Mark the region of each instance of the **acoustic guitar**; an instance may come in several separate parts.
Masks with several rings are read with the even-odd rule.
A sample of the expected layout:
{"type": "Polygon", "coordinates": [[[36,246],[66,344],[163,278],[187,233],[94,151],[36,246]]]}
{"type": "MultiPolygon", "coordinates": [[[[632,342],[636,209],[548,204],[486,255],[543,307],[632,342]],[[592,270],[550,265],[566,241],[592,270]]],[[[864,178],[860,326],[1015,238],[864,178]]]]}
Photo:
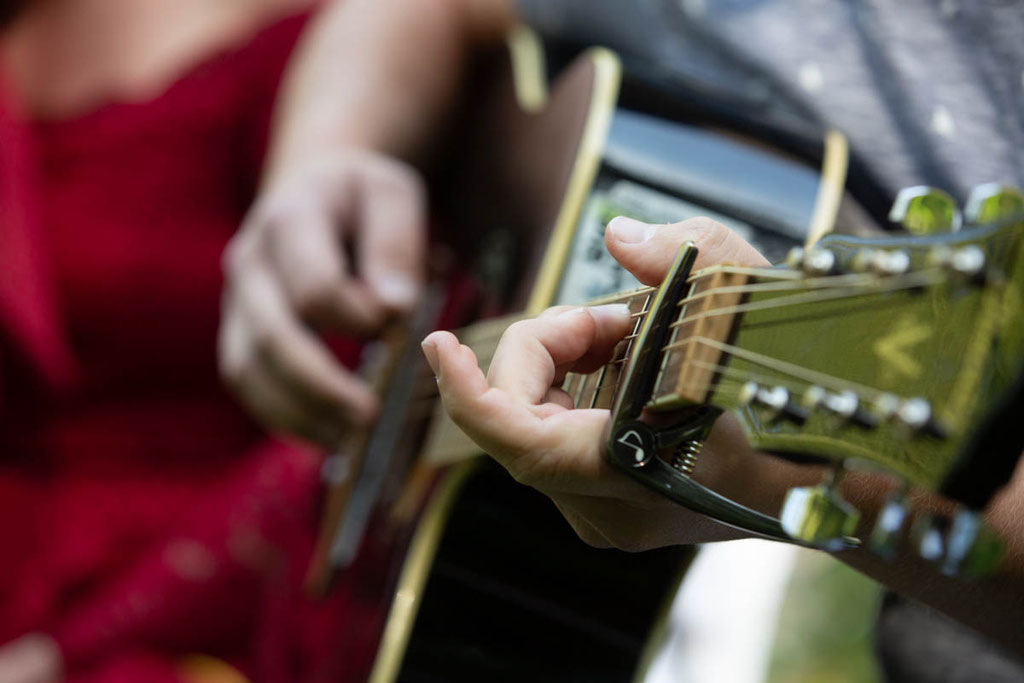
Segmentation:
{"type": "MultiPolygon", "coordinates": [[[[818,305],[838,318],[842,306],[861,303],[853,291],[903,296],[891,310],[919,318],[929,307],[914,295],[939,281],[937,275],[920,275],[924,247],[909,250],[907,272],[890,273],[871,249],[897,253],[904,241],[862,243],[854,236],[832,243],[833,265],[820,269],[817,242],[841,217],[857,233],[881,232],[877,198],[862,190],[856,203],[843,191],[848,169],[846,142],[834,131],[760,131],[750,120],[626,71],[614,53],[591,49],[566,66],[548,88],[541,49],[533,35],[521,31],[510,39],[510,49],[478,64],[458,128],[461,144],[452,147],[433,190],[438,221],[458,236],[455,264],[469,264],[483,296],[468,296],[465,283],[428,298],[413,320],[393,330],[367,353],[364,372],[382,394],[382,419],[367,433],[356,433],[324,467],[328,488],[321,536],[308,585],[316,594],[331,591],[361,617],[337,647],[348,680],[395,681],[627,681],[642,678],[667,607],[692,553],[681,547],[634,555],[585,547],[544,497],[518,485],[485,458],[444,415],[417,342],[432,328],[462,324],[469,310],[485,320],[459,332],[485,362],[509,322],[555,303],[579,303],[636,285],[600,248],[603,226],[613,214],[667,222],[701,214],[718,218],[776,260],[801,243],[809,248],[789,268],[686,273],[687,255],[667,288],[617,295],[637,312],[637,336],[617,351],[616,363],[589,377],[569,377],[567,386],[579,405],[611,408],[616,416],[610,456],[632,474],[671,493],[686,504],[708,495],[686,476],[702,431],[715,410],[738,409],[759,446],[857,458],[877,445],[857,423],[878,395],[866,396],[847,425],[839,411],[798,415],[792,399],[774,413],[766,412],[783,388],[800,397],[789,371],[810,356],[802,378],[824,375],[810,360],[816,352],[825,364],[839,352],[793,345],[769,373],[735,349],[774,358],[787,337],[812,340],[816,333],[784,318],[780,304],[818,305]],[[652,396],[666,412],[693,405],[674,456],[665,461],[646,445],[669,443],[634,420],[652,396]],[[649,365],[671,357],[671,373],[649,365]]],[[[777,521],[749,517],[724,520],[769,536],[794,540],[777,521]]],[[[939,468],[892,467],[915,483],[937,485],[939,468]]],[[[829,384],[822,384],[821,412],[849,397],[829,384]]],[[[897,358],[910,342],[887,339],[876,325],[877,341],[897,358]]],[[[877,421],[896,440],[905,434],[889,417],[877,421]]],[[[973,283],[940,264],[946,282],[973,283]]],[[[834,539],[805,533],[802,542],[826,544],[834,539]]],[[[908,412],[899,393],[893,416],[908,412]]],[[[935,399],[923,390],[913,398],[935,399]]]]}

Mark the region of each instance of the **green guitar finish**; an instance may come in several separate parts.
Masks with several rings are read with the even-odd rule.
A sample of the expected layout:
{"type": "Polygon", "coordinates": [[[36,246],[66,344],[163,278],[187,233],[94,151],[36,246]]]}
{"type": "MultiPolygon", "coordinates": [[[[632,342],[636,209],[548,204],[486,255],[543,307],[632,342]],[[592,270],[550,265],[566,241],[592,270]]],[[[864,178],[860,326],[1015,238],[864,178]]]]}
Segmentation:
{"type": "Polygon", "coordinates": [[[952,235],[875,240],[830,236],[817,245],[835,253],[840,270],[849,267],[864,249],[902,250],[911,257],[907,275],[853,275],[818,279],[838,281],[836,286],[791,288],[784,291],[758,291],[754,285],[742,304],[726,362],[710,403],[737,411],[752,444],[765,450],[813,455],[839,461],[854,459],[883,465],[915,485],[937,492],[981,417],[989,413],[1010,384],[1020,375],[1024,356],[1024,226],[1020,221],[999,226],[969,229],[952,235]],[[831,391],[853,390],[869,420],[861,426],[820,409],[811,409],[803,423],[779,417],[768,408],[739,401],[739,386],[748,379],[766,387],[784,386],[797,401],[814,384],[831,391]],[[923,398],[932,405],[933,427],[917,432],[888,419],[870,425],[876,401],[883,393],[904,399],[923,398]],[[983,279],[973,279],[934,265],[935,256],[971,245],[979,246],[986,256],[983,279]]]}

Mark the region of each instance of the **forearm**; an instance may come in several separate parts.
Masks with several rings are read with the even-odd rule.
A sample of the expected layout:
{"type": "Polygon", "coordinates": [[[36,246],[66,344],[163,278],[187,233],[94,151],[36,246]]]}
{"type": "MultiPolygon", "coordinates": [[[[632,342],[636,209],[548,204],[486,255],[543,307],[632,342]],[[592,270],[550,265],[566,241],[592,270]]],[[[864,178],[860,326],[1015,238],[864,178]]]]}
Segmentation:
{"type": "MultiPolygon", "coordinates": [[[[1018,654],[1024,653],[1024,573],[1024,508],[1024,466],[1018,466],[1013,480],[995,498],[986,511],[985,521],[1005,541],[1006,554],[1000,566],[992,575],[979,579],[961,579],[944,575],[935,564],[921,559],[906,542],[899,555],[891,560],[882,559],[866,548],[840,553],[839,559],[900,593],[932,606],[971,626],[1018,654]]],[[[844,487],[844,494],[865,513],[865,522],[859,531],[865,539],[876,515],[890,490],[871,475],[853,475],[844,487]]],[[[918,514],[927,513],[950,514],[953,506],[935,497],[921,495],[913,501],[918,514]]]]}
{"type": "Polygon", "coordinates": [[[332,147],[352,147],[370,149],[407,160],[419,158],[455,100],[460,83],[474,50],[500,42],[515,20],[513,0],[337,0],[324,6],[305,34],[291,62],[276,110],[271,147],[263,179],[270,183],[291,164],[332,147]]]}
{"type": "MultiPolygon", "coordinates": [[[[998,570],[991,575],[979,579],[957,578],[943,574],[937,564],[921,559],[905,538],[896,557],[885,559],[867,547],[837,553],[837,558],[887,587],[935,608],[976,629],[1015,652],[1024,654],[1024,631],[1019,627],[1024,620],[1024,509],[1024,466],[1020,466],[1012,482],[1003,489],[986,510],[986,522],[1006,542],[1006,555],[998,570]]],[[[797,466],[770,456],[759,455],[757,465],[751,469],[757,481],[745,478],[733,485],[738,489],[757,492],[748,503],[766,513],[778,514],[787,489],[794,486],[806,486],[821,480],[825,471],[797,466]]],[[[855,534],[867,543],[878,514],[895,489],[893,481],[872,473],[850,472],[843,478],[841,494],[861,511],[862,519],[855,534]]],[[[911,510],[914,517],[926,514],[949,515],[955,510],[950,503],[934,495],[921,494],[912,496],[911,510]]]]}

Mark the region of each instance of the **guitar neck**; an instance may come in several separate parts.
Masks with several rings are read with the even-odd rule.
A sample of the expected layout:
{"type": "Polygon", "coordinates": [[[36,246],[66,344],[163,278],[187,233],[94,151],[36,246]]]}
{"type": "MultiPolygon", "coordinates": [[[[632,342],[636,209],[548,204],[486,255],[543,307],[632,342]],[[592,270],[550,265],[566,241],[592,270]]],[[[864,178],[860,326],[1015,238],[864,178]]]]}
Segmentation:
{"type": "MultiPolygon", "coordinates": [[[[714,266],[690,274],[684,296],[676,302],[667,344],[661,349],[651,391],[644,399],[647,411],[670,412],[699,404],[737,413],[753,446],[768,450],[821,456],[837,461],[871,461],[915,485],[937,492],[951,470],[972,423],[994,398],[979,396],[975,386],[988,376],[996,398],[1014,373],[1024,341],[1014,322],[1021,314],[1011,303],[1024,269],[1011,264],[1020,248],[1020,230],[994,227],[951,238],[946,245],[908,243],[898,250],[863,247],[856,239],[828,239],[834,265],[816,274],[814,268],[714,266]],[[1001,246],[987,265],[1003,279],[989,282],[957,273],[937,259],[947,251],[972,255],[981,243],[1001,246]],[[865,262],[900,261],[900,268],[863,268],[865,262]]],[[[648,288],[598,299],[590,304],[626,303],[635,320],[632,332],[619,342],[608,364],[589,374],[568,373],[562,386],[578,408],[611,408],[655,290],[648,288]]],[[[477,324],[459,333],[487,369],[503,331],[521,315],[477,324]]],[[[475,453],[477,449],[444,417],[434,445],[452,459],[475,453]]]]}

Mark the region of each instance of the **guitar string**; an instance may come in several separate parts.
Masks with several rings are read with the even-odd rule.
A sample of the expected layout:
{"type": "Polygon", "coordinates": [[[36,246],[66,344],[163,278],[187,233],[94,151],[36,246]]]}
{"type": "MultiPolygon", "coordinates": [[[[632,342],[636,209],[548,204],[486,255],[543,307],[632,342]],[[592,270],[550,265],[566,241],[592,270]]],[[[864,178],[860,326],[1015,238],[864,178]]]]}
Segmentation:
{"type": "MultiPolygon", "coordinates": [[[[785,371],[784,366],[789,364],[784,361],[729,345],[724,345],[741,353],[732,353],[742,357],[746,355],[745,359],[790,375],[799,376],[797,373],[785,371]]],[[[856,383],[816,371],[807,371],[811,373],[815,373],[819,383],[824,386],[839,387],[839,390],[855,388],[854,391],[883,393],[877,389],[864,387],[856,383]]],[[[426,365],[421,380],[417,382],[417,397],[425,393],[427,397],[435,397],[437,393],[436,381],[429,381],[434,378],[426,365]],[[421,391],[426,388],[426,392],[421,391]]],[[[703,337],[687,337],[664,346],[661,350],[662,353],[676,348],[680,348],[694,341],[714,346],[719,342],[703,337]]],[[[625,363],[629,360],[629,356],[614,358],[593,373],[567,373],[561,385],[572,376],[582,377],[584,383],[588,377],[611,367],[625,363]]],[[[484,349],[484,353],[478,355],[478,361],[481,367],[487,367],[492,360],[495,348],[489,347],[484,349]]],[[[631,334],[619,340],[628,342],[636,338],[638,334],[631,334]]],[[[638,312],[630,317],[637,318],[646,312],[638,312]]],[[[599,384],[595,385],[596,392],[600,392],[603,387],[599,384]]],[[[800,366],[789,366],[795,368],[800,366]]]]}
{"type": "MultiPolygon", "coordinates": [[[[499,339],[510,324],[529,318],[523,317],[508,322],[500,318],[482,321],[470,327],[457,329],[453,332],[465,343],[464,337],[473,343],[469,345],[481,345],[487,341],[499,339]],[[498,327],[498,322],[507,322],[507,324],[498,327]],[[492,326],[496,329],[492,332],[488,329],[492,326]]],[[[653,287],[642,287],[631,291],[612,294],[586,302],[580,307],[590,307],[619,302],[629,304],[643,297],[651,296],[657,289],[653,287]]],[[[716,267],[696,272],[686,283],[692,283],[720,272],[734,273],[778,275],[775,269],[731,267],[716,267]]],[[[711,289],[683,299],[677,305],[681,305],[718,292],[730,293],[736,290],[732,287],[711,289]]],[[[765,291],[782,284],[787,289],[800,283],[786,282],[782,283],[764,283],[765,291]]],[[[647,314],[647,310],[631,313],[630,317],[634,318],[647,314]]],[[[819,286],[813,281],[811,286],[819,286]]],[[[818,278],[823,281],[828,278],[818,278]]]]}
{"type": "Polygon", "coordinates": [[[764,301],[750,302],[696,313],[686,316],[671,324],[671,329],[699,319],[722,315],[743,313],[756,310],[766,310],[861,296],[880,295],[908,289],[914,289],[942,282],[941,272],[937,271],[923,271],[906,276],[898,283],[877,289],[847,288],[822,292],[810,292],[775,298],[764,301]]]}
{"type": "MultiPolygon", "coordinates": [[[[677,327],[699,318],[817,302],[861,295],[876,295],[934,284],[940,273],[936,271],[920,271],[903,277],[894,284],[886,283],[888,287],[872,290],[855,289],[848,286],[851,280],[855,283],[863,281],[867,283],[878,282],[876,277],[866,274],[832,276],[796,282],[776,282],[720,287],[683,298],[677,305],[682,306],[702,298],[718,294],[740,294],[812,288],[817,289],[831,289],[847,284],[847,288],[825,293],[811,292],[759,302],[754,302],[700,312],[673,322],[670,327],[677,327]]],[[[592,301],[589,305],[601,305],[606,302],[629,302],[653,292],[653,288],[646,288],[625,294],[619,294],[592,301]]],[[[506,329],[507,325],[487,335],[475,334],[470,340],[473,346],[480,346],[489,341],[499,339],[506,329]]],[[[631,318],[637,318],[648,311],[631,313],[631,318]]]]}
{"type": "MultiPolygon", "coordinates": [[[[722,375],[712,386],[709,382],[674,383],[673,391],[692,389],[709,389],[713,386],[721,390],[731,391],[736,388],[736,396],[726,394],[728,400],[735,400],[738,396],[738,390],[745,384],[751,381],[774,386],[783,386],[789,390],[797,392],[815,384],[841,390],[855,387],[860,396],[873,393],[877,396],[883,392],[875,388],[861,386],[815,371],[803,373],[804,369],[797,366],[789,366],[783,361],[759,354],[753,354],[761,357],[744,359],[774,370],[784,376],[769,376],[749,370],[745,370],[697,359],[690,361],[691,365],[711,370],[722,375]]],[[[604,387],[598,384],[588,387],[584,384],[578,388],[576,396],[572,397],[576,406],[582,403],[594,403],[604,387]]],[[[416,402],[436,399],[436,384],[435,395],[418,397],[416,402]]],[[[690,340],[716,345],[715,341],[702,338],[694,338],[690,340]]],[[[584,381],[601,371],[585,375],[573,374],[584,381]]],[[[628,360],[624,358],[610,363],[606,367],[628,360]]],[[[612,389],[613,396],[621,377],[616,375],[616,387],[612,389]]],[[[742,357],[733,348],[732,354],[742,357]]],[[[558,388],[565,388],[565,382],[558,388]]],[[[566,382],[571,378],[567,375],[566,382]]]]}
{"type": "MultiPolygon", "coordinates": [[[[418,400],[422,398],[437,398],[437,386],[432,371],[425,363],[420,370],[420,377],[415,380],[414,397],[410,400],[418,400]]],[[[478,347],[473,349],[481,368],[488,367],[493,358],[496,351],[497,342],[505,330],[501,331],[488,337],[483,337],[483,341],[494,342],[496,343],[487,345],[480,344],[481,338],[472,339],[478,347]]],[[[638,335],[634,333],[624,337],[615,344],[617,348],[623,341],[627,343],[621,354],[627,355],[631,346],[630,341],[638,335]]],[[[646,315],[650,311],[646,309],[630,314],[630,320],[634,320],[646,315]]],[[[603,366],[598,372],[620,361],[613,361],[603,366]]],[[[646,296],[653,288],[646,290],[637,290],[646,296]]],[[[566,376],[577,374],[569,372],[566,376]]],[[[617,355],[613,349],[613,358],[617,355]]],[[[634,294],[630,298],[637,298],[634,294]]]]}
{"type": "Polygon", "coordinates": [[[733,274],[746,274],[761,277],[777,279],[801,279],[805,277],[804,273],[792,269],[776,267],[719,266],[710,266],[694,272],[687,278],[686,283],[691,284],[701,279],[712,276],[718,273],[733,274]]]}
{"type": "MultiPolygon", "coordinates": [[[[747,369],[742,370],[734,367],[697,359],[690,360],[689,365],[711,370],[729,377],[720,377],[713,385],[717,387],[727,384],[734,384],[739,387],[749,382],[775,386],[783,386],[787,389],[797,393],[815,384],[808,380],[784,371],[784,369],[776,369],[783,377],[766,375],[747,369]]],[[[690,382],[686,383],[676,382],[672,385],[674,391],[711,388],[712,382],[690,382]]],[[[614,363],[620,363],[629,359],[622,359],[614,363]]],[[[881,390],[870,389],[882,394],[881,390]]]]}
{"type": "MultiPolygon", "coordinates": [[[[859,290],[841,289],[830,292],[811,292],[759,302],[755,302],[706,311],[683,318],[671,324],[672,329],[700,318],[772,308],[777,308],[844,298],[864,294],[879,294],[928,285],[938,272],[921,271],[908,276],[904,276],[894,284],[889,283],[887,288],[866,292],[859,290]]],[[[827,288],[840,277],[844,283],[851,278],[844,276],[833,276],[801,282],[776,282],[753,285],[716,288],[682,300],[679,305],[716,293],[733,293],[757,291],[782,291],[808,284],[812,287],[827,288]]],[[[478,357],[482,365],[493,359],[493,351],[486,342],[498,341],[506,329],[506,325],[489,334],[475,336],[470,340],[473,346],[486,349],[489,353],[478,357]]],[[[601,302],[615,302],[620,301],[632,303],[640,297],[649,296],[655,288],[642,288],[632,292],[612,295],[591,302],[599,306],[601,302]]],[[[696,276],[691,281],[727,270],[719,267],[710,273],[703,272],[696,276]]],[[[681,340],[663,347],[662,352],[681,346],[687,340],[681,340]]],[[[631,313],[630,318],[635,319],[647,314],[647,310],[631,313]]],[[[628,341],[637,337],[636,333],[623,337],[621,341],[628,341]]],[[[761,269],[735,268],[730,271],[771,270],[761,269]]],[[[608,366],[624,362],[624,358],[611,361],[608,366]]],[[[873,276],[867,275],[862,278],[877,281],[873,276]]],[[[831,378],[838,382],[840,378],[831,378]]]]}
{"type": "Polygon", "coordinates": [[[876,388],[866,386],[849,380],[845,380],[826,373],[806,368],[763,354],[751,351],[729,344],[704,337],[695,336],[669,346],[678,346],[682,343],[693,341],[704,344],[751,362],[774,370],[780,373],[800,378],[812,384],[837,387],[841,390],[847,390],[852,391],[859,396],[873,395],[876,399],[885,392],[876,388]]]}
{"type": "Polygon", "coordinates": [[[676,306],[681,307],[698,300],[721,294],[737,293],[741,294],[774,291],[786,291],[796,289],[819,289],[834,288],[842,286],[869,285],[878,280],[877,276],[864,273],[848,273],[839,275],[798,280],[788,280],[749,284],[719,286],[690,295],[680,300],[676,306]]]}

